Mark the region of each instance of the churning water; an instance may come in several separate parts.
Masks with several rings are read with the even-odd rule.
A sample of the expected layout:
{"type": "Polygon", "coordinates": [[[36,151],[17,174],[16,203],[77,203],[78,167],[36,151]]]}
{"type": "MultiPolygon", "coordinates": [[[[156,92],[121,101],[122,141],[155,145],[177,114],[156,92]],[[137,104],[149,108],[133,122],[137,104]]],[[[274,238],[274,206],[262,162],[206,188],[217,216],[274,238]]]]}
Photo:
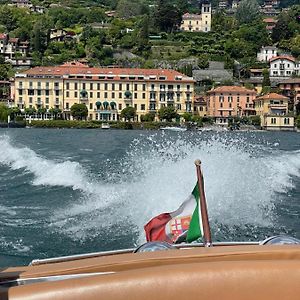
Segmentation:
{"type": "Polygon", "coordinates": [[[296,133],[250,133],[168,132],[79,130],[13,129],[0,131],[0,266],[26,264],[34,258],[39,258],[133,247],[145,241],[143,225],[154,216],[161,213],[175,210],[193,189],[196,179],[194,160],[198,158],[202,159],[209,213],[214,240],[231,241],[253,241],[277,234],[288,234],[300,238],[300,135],[296,133]]]}

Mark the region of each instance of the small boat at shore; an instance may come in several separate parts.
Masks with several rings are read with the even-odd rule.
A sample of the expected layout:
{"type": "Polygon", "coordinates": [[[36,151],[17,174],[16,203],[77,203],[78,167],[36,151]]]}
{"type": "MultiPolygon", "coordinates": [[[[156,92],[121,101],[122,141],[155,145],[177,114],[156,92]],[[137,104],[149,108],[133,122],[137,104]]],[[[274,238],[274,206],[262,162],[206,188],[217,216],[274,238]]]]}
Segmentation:
{"type": "Polygon", "coordinates": [[[160,130],[173,131],[179,132],[183,132],[187,130],[187,128],[182,127],[178,127],[166,126],[168,127],[164,127],[160,128],[160,130]]]}
{"type": "Polygon", "coordinates": [[[110,127],[109,123],[102,123],[101,125],[101,129],[110,129],[110,127]]]}

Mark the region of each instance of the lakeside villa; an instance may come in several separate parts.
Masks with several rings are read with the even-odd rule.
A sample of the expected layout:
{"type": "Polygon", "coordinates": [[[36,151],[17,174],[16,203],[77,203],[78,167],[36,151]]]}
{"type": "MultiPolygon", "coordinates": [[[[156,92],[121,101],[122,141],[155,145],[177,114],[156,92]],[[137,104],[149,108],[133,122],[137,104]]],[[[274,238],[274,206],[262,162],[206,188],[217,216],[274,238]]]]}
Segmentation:
{"type": "Polygon", "coordinates": [[[254,100],[255,104],[256,114],[260,116],[261,120],[261,125],[264,129],[269,130],[294,130],[294,116],[288,115],[288,108],[289,98],[275,93],[269,93],[269,94],[259,97],[254,100]]]}
{"type": "Polygon", "coordinates": [[[113,121],[119,120],[119,116],[122,110],[126,107],[131,106],[136,109],[136,121],[140,121],[141,116],[151,112],[157,112],[161,107],[170,106],[174,107],[179,114],[193,111],[194,93],[194,80],[192,78],[173,70],[159,69],[137,69],[115,68],[92,68],[77,62],[73,62],[53,67],[36,67],[15,75],[14,92],[15,105],[22,110],[25,108],[34,108],[38,109],[43,107],[47,109],[54,108],[61,109],[64,119],[68,120],[72,119],[70,109],[73,104],[78,103],[85,103],[88,109],[88,117],[90,120],[113,121]]]}

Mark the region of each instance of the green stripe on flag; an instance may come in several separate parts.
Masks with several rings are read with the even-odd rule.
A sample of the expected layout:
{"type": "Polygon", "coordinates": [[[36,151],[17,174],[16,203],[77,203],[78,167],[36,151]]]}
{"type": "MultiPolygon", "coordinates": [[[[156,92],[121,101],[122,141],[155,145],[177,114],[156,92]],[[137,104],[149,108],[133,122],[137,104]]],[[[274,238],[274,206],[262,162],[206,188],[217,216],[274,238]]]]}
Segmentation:
{"type": "Polygon", "coordinates": [[[188,232],[187,233],[187,242],[191,242],[196,240],[201,237],[202,237],[202,224],[200,212],[199,207],[200,203],[200,196],[198,184],[197,182],[196,185],[193,190],[192,195],[195,199],[196,203],[196,207],[193,213],[188,232]]]}

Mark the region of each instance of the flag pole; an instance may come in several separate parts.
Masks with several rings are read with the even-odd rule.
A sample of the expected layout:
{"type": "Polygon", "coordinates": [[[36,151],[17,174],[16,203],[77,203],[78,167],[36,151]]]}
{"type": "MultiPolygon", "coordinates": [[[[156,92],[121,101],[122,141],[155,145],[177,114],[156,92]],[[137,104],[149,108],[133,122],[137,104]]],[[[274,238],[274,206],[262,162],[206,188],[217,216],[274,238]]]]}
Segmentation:
{"type": "Polygon", "coordinates": [[[204,189],[204,182],[203,175],[201,169],[201,162],[198,158],[195,162],[197,173],[197,179],[200,196],[200,204],[201,214],[203,227],[203,231],[204,237],[203,235],[204,243],[205,247],[211,247],[212,245],[211,233],[210,228],[208,216],[207,206],[205,194],[204,189]]]}

